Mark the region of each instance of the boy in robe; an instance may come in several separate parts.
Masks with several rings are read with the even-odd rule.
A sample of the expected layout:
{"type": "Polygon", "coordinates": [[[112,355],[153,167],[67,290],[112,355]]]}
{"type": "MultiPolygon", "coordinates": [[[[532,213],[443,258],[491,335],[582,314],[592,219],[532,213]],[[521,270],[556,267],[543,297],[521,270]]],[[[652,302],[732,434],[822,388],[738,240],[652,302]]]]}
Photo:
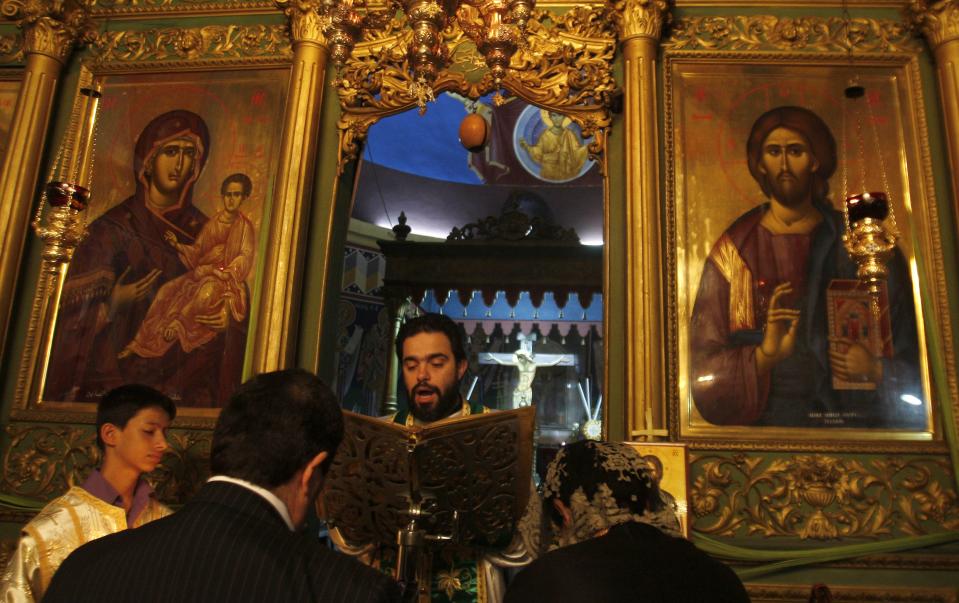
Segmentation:
{"type": "Polygon", "coordinates": [[[129,528],[137,527],[170,514],[170,510],[155,499],[153,488],[141,477],[156,468],[168,446],[165,433],[176,414],[176,407],[167,396],[144,385],[125,385],[109,391],[99,402],[97,410],[97,444],[102,454],[102,463],[81,486],[75,486],[48,504],[23,528],[18,545],[0,579],[0,601],[28,603],[41,600],[55,572],[66,557],[78,547],[92,540],[129,528]]]}

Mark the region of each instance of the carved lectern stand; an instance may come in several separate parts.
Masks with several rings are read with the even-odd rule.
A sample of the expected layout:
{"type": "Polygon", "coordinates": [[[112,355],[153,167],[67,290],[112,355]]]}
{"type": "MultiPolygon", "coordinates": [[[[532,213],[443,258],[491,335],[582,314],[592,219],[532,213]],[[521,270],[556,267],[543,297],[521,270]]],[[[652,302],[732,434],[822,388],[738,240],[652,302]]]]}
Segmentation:
{"type": "Polygon", "coordinates": [[[439,421],[422,427],[407,427],[377,418],[345,412],[345,437],[329,474],[322,499],[321,514],[348,544],[397,547],[396,579],[402,583],[408,597],[416,595],[418,585],[428,588],[419,574],[421,553],[427,548],[449,542],[484,549],[506,548],[529,499],[533,447],[532,442],[535,408],[530,407],[439,421]]]}

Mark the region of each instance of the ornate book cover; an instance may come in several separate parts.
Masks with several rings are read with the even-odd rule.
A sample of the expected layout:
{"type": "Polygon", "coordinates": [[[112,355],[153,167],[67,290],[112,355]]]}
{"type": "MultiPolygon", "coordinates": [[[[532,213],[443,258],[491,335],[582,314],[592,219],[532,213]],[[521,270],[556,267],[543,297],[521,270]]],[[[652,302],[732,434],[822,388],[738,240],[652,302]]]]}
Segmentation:
{"type": "MultiPolygon", "coordinates": [[[[857,344],[862,346],[876,358],[891,358],[893,354],[891,329],[888,298],[884,283],[881,288],[878,300],[878,308],[873,307],[874,300],[864,285],[857,280],[847,279],[833,279],[827,288],[827,310],[830,339],[829,346],[830,351],[846,352],[853,345],[857,344]]],[[[832,380],[833,388],[839,390],[875,390],[878,384],[873,380],[857,381],[849,381],[838,378],[834,366],[832,380]]]]}
{"type": "Polygon", "coordinates": [[[425,528],[432,534],[451,534],[454,530],[453,512],[459,513],[457,530],[460,542],[480,547],[499,548],[508,544],[529,499],[533,448],[532,440],[535,408],[528,407],[439,421],[423,426],[406,427],[387,420],[344,411],[345,436],[327,478],[320,507],[320,515],[351,544],[395,543],[398,531],[409,521],[406,511],[416,501],[430,512],[425,528]]]}

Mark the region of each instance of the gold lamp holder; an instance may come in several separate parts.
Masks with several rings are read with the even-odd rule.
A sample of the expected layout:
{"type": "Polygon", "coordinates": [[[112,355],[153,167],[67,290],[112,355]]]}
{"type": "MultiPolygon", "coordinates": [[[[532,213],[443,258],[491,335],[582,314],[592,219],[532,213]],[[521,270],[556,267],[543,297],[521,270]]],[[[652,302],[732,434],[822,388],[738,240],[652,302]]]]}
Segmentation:
{"type": "MultiPolygon", "coordinates": [[[[889,188],[881,152],[879,137],[870,100],[866,97],[866,89],[853,77],[844,93],[852,106],[855,114],[860,184],[862,191],[866,191],[866,176],[865,143],[863,133],[863,104],[872,130],[873,139],[878,155],[878,164],[883,190],[848,194],[849,161],[843,171],[843,188],[845,196],[842,208],[845,226],[843,241],[846,250],[857,266],[857,277],[867,288],[877,302],[881,284],[888,276],[887,265],[895,249],[898,233],[894,212],[889,196],[889,188]]],[[[843,149],[845,150],[846,129],[845,125],[846,111],[843,115],[843,149]]]]}
{"type": "Polygon", "coordinates": [[[90,198],[89,182],[92,174],[92,161],[94,149],[96,117],[101,93],[95,87],[81,88],[80,110],[71,124],[66,139],[76,141],[66,154],[61,146],[53,168],[57,176],[51,178],[45,187],[32,226],[36,234],[44,243],[41,254],[44,271],[57,274],[69,263],[77,246],[86,234],[86,226],[82,216],[90,198]],[[49,211],[44,211],[49,204],[49,211]]]}
{"type": "Polygon", "coordinates": [[[880,283],[886,279],[888,274],[887,264],[896,246],[897,235],[885,227],[884,221],[889,212],[888,196],[883,192],[867,192],[856,195],[847,196],[844,205],[844,213],[846,221],[846,231],[843,236],[843,242],[848,253],[857,265],[857,276],[860,281],[868,286],[870,293],[879,294],[880,283]]]}
{"type": "MultiPolygon", "coordinates": [[[[38,344],[43,353],[40,358],[48,358],[53,344],[54,329],[67,270],[77,247],[87,233],[84,213],[89,202],[95,140],[96,115],[101,94],[97,87],[82,88],[65,140],[58,151],[49,181],[45,187],[31,226],[42,242],[39,291],[40,289],[42,302],[38,312],[38,344]]],[[[42,361],[30,366],[37,387],[35,395],[43,395],[45,370],[42,361]]]]}

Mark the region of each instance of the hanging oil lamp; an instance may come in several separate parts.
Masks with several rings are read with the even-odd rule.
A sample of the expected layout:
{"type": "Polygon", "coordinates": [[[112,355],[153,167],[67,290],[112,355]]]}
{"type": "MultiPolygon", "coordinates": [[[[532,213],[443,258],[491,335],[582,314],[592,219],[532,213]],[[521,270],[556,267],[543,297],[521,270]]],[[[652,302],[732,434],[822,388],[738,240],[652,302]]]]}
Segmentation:
{"type": "MultiPolygon", "coordinates": [[[[888,275],[887,265],[895,249],[898,233],[876,126],[871,104],[865,97],[865,88],[853,77],[844,93],[855,121],[855,135],[858,152],[859,174],[859,192],[851,193],[848,184],[849,161],[843,173],[843,191],[844,195],[843,212],[845,227],[843,242],[846,250],[857,266],[857,276],[874,297],[878,297],[881,285],[888,275]],[[866,183],[865,143],[863,133],[863,112],[868,117],[878,157],[878,164],[883,191],[867,191],[866,183]]],[[[843,128],[843,140],[845,137],[845,118],[843,128]]]]}

